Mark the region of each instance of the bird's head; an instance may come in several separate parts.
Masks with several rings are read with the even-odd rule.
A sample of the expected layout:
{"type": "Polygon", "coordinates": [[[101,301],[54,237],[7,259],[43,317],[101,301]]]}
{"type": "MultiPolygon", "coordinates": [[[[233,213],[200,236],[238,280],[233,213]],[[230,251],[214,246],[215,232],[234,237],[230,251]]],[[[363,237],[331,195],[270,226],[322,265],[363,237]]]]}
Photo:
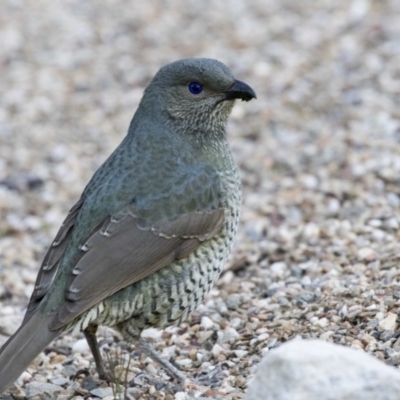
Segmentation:
{"type": "Polygon", "coordinates": [[[142,102],[147,109],[156,103],[159,110],[166,115],[170,124],[179,126],[179,129],[201,132],[213,130],[224,130],[231,110],[236,99],[248,101],[256,97],[254,90],[245,83],[235,79],[228,67],[216,60],[203,58],[193,58],[180,60],[166,65],[160,69],[146,89],[142,102]]]}

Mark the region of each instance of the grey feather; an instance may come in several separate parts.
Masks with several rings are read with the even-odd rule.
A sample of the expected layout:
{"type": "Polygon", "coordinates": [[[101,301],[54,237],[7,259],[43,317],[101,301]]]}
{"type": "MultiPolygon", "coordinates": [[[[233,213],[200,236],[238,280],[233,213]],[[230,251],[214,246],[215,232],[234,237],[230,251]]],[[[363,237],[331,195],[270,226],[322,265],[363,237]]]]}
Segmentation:
{"type": "Polygon", "coordinates": [[[60,264],[61,258],[69,241],[72,229],[76,221],[77,216],[83,203],[83,199],[80,199],[71,209],[59,230],[44,259],[41,266],[37,277],[32,295],[24,318],[24,323],[33,314],[42,299],[47,292],[52,282],[60,264]]]}
{"type": "Polygon", "coordinates": [[[40,314],[36,313],[26,320],[16,332],[4,345],[0,351],[0,394],[4,392],[10,384],[12,384],[29,365],[32,360],[54,339],[58,336],[58,332],[51,331],[48,329],[43,329],[51,319],[51,315],[46,317],[40,314]]]}
{"type": "Polygon", "coordinates": [[[173,260],[185,257],[197,248],[201,242],[217,233],[222,227],[224,213],[222,209],[218,209],[212,212],[185,214],[172,221],[165,220],[147,229],[139,228],[134,205],[125,207],[116,217],[107,219],[91,236],[85,244],[86,251],[82,250],[82,256],[72,271],[66,290],[66,302],[54,318],[50,325],[50,329],[59,330],[72,321],[82,313],[119,290],[147,277],[162,268],[170,264],[173,260]]]}

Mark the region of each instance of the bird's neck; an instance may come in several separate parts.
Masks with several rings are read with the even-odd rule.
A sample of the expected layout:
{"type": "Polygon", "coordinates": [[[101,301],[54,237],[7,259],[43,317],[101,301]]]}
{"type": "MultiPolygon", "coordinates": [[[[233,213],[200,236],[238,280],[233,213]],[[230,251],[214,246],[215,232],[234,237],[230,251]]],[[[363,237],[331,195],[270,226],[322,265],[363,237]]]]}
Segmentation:
{"type": "Polygon", "coordinates": [[[214,141],[226,143],[226,131],[227,121],[229,114],[225,115],[207,115],[201,112],[186,112],[184,109],[179,112],[171,112],[171,110],[159,108],[156,116],[153,111],[148,109],[147,104],[140,104],[131,122],[128,132],[128,137],[133,137],[138,132],[148,132],[155,131],[164,132],[168,131],[182,137],[186,141],[197,143],[201,145],[214,141]]]}

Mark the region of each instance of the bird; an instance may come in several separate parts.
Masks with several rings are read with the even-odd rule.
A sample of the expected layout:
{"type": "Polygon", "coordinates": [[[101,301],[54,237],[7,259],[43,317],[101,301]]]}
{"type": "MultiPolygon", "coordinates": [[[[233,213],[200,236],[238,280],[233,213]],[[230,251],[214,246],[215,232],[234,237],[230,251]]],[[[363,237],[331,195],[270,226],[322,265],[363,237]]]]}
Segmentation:
{"type": "Polygon", "coordinates": [[[95,173],[64,220],[41,265],[25,316],[21,325],[0,350],[0,394],[12,385],[40,352],[62,333],[83,331],[93,356],[99,377],[106,380],[107,373],[96,338],[97,326],[104,325],[119,331],[125,340],[136,345],[157,362],[175,379],[182,381],[185,375],[162,357],[139,335],[148,327],[159,328],[180,324],[199,305],[218,278],[230,253],[238,225],[241,203],[240,177],[228,145],[226,127],[235,100],[249,101],[257,97],[254,90],[247,84],[234,78],[229,68],[219,61],[207,58],[189,58],[172,62],[160,68],[148,85],[121,143],[95,173]]]}

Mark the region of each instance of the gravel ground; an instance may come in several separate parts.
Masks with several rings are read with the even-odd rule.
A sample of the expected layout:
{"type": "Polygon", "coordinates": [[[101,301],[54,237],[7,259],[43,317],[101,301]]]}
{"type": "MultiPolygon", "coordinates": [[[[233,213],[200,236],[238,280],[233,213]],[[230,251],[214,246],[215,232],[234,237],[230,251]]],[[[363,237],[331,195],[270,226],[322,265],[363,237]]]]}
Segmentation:
{"type": "MultiPolygon", "coordinates": [[[[162,64],[184,57],[205,56],[219,59],[230,66],[235,75],[257,91],[258,101],[236,104],[230,124],[230,142],[242,174],[244,198],[241,226],[235,252],[219,282],[196,313],[178,328],[145,331],[165,357],[171,357],[190,378],[219,365],[225,372],[214,388],[197,386],[175,387],[157,365],[122,342],[111,329],[102,329],[99,336],[112,361],[130,362],[127,380],[134,382],[127,399],[186,399],[197,396],[240,400],[262,356],[279,344],[297,336],[319,338],[363,350],[397,368],[400,363],[400,334],[397,319],[400,295],[400,247],[398,243],[400,220],[400,111],[400,4],[398,0],[352,1],[242,0],[227,2],[169,0],[142,2],[107,0],[102,2],[5,0],[0,5],[0,343],[4,342],[20,323],[42,258],[69,208],[74,204],[91,175],[122,139],[146,84],[162,64]],[[168,384],[164,387],[140,375],[143,371],[168,384]]],[[[68,378],[83,368],[94,372],[93,361],[82,337],[65,336],[55,341],[30,367],[12,391],[18,398],[109,399],[114,397],[106,385],[83,375],[73,382],[68,378]],[[44,382],[53,383],[45,391],[44,382]]]]}

